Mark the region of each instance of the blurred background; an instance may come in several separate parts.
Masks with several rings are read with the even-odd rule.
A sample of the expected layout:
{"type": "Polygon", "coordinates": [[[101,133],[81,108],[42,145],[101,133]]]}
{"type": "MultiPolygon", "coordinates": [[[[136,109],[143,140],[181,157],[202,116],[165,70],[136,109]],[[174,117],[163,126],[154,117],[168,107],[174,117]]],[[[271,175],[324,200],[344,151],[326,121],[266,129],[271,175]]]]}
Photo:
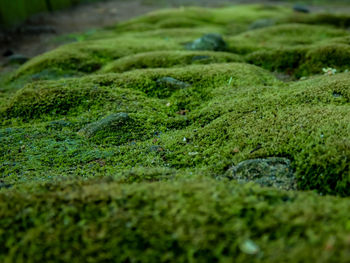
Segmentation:
{"type": "Polygon", "coordinates": [[[16,60],[20,62],[49,50],[67,42],[76,40],[75,32],[92,32],[97,28],[114,25],[119,22],[160,8],[164,8],[184,6],[203,6],[214,7],[239,4],[259,3],[273,5],[290,5],[292,8],[296,6],[305,8],[311,12],[327,11],[328,12],[350,12],[350,0],[304,0],[300,1],[292,0],[108,0],[0,0],[0,63],[7,60],[9,56],[15,55],[16,60]]]}

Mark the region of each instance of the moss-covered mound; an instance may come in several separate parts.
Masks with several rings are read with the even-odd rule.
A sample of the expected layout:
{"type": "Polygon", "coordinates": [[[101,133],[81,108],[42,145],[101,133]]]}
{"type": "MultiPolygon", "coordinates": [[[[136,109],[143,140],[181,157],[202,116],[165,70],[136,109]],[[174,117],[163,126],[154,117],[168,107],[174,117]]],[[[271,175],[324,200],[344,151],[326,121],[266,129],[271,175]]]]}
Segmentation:
{"type": "Polygon", "coordinates": [[[298,14],[285,7],[251,5],[216,9],[184,8],[159,11],[94,33],[81,41],[64,46],[32,59],[2,80],[0,93],[0,262],[308,262],[347,262],[349,257],[350,136],[350,36],[347,30],[349,15],[315,14],[298,14]],[[220,45],[226,51],[217,51],[220,45]]]}

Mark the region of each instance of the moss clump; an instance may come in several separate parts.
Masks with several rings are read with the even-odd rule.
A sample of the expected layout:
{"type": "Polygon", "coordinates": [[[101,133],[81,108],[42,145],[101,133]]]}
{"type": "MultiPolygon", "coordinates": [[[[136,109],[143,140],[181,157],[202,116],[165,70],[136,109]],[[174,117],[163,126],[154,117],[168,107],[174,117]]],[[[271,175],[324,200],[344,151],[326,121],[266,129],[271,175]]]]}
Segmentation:
{"type": "Polygon", "coordinates": [[[247,61],[254,64],[269,70],[275,71],[286,72],[297,77],[306,76],[313,74],[318,74],[322,72],[322,68],[329,67],[335,68],[340,72],[341,72],[349,68],[350,48],[350,45],[344,44],[333,43],[331,44],[322,44],[306,48],[284,48],[267,51],[256,51],[246,56],[247,61]]]}
{"type": "Polygon", "coordinates": [[[304,75],[315,74],[320,73],[320,69],[324,67],[331,67],[336,69],[341,72],[345,70],[350,68],[350,62],[349,64],[350,56],[350,45],[340,44],[330,44],[328,45],[322,45],[309,50],[306,55],[304,63],[300,66],[299,71],[299,75],[304,75]]]}
{"type": "Polygon", "coordinates": [[[227,45],[220,34],[215,33],[211,33],[203,36],[187,44],[186,45],[186,49],[189,50],[201,50],[220,51],[226,51],[227,49],[227,45]]]}
{"type": "Polygon", "coordinates": [[[349,131],[348,118],[348,94],[346,87],[349,82],[348,73],[333,78],[326,76],[285,87],[242,87],[238,88],[224,87],[220,90],[216,89],[212,100],[192,112],[191,117],[197,125],[189,128],[179,134],[172,133],[164,135],[161,142],[167,149],[173,149],[166,155],[171,165],[179,168],[196,166],[209,168],[214,174],[221,174],[231,166],[248,159],[278,156],[291,159],[301,189],[317,189],[324,193],[336,193],[348,196],[347,186],[349,170],[349,165],[345,163],[349,159],[348,140],[347,135],[349,131]],[[186,138],[186,142],[181,144],[182,138],[186,138]],[[195,156],[191,155],[195,151],[195,156]]]}
{"type": "Polygon", "coordinates": [[[346,262],[348,253],[348,216],[349,204],[348,200],[331,197],[321,197],[312,193],[288,193],[268,188],[263,189],[252,185],[243,186],[232,183],[209,180],[131,184],[123,186],[110,179],[82,182],[72,181],[62,181],[58,184],[48,183],[12,189],[0,193],[1,212],[0,223],[5,231],[0,232],[1,261],[25,260],[29,262],[55,261],[62,259],[72,262],[80,262],[89,258],[91,262],[112,261],[141,261],[145,262],[186,261],[223,261],[235,258],[235,262],[291,262],[307,260],[315,261],[319,259],[346,262]],[[254,253],[246,249],[246,243],[255,245],[254,253]]]}
{"type": "Polygon", "coordinates": [[[110,61],[124,56],[142,52],[160,50],[180,49],[178,44],[161,39],[158,42],[151,38],[141,39],[129,37],[121,38],[116,37],[102,40],[93,40],[65,45],[35,58],[22,66],[16,73],[14,79],[25,75],[29,75],[39,73],[48,68],[55,69],[63,74],[67,70],[74,70],[78,72],[91,73],[101,68],[105,64],[110,61]]]}
{"type": "Polygon", "coordinates": [[[350,178],[350,120],[349,109],[350,97],[349,52],[350,40],[348,32],[321,22],[304,22],[291,19],[292,8],[254,5],[212,9],[188,8],[160,11],[99,31],[76,37],[79,41],[34,58],[19,68],[14,74],[2,77],[0,106],[0,261],[53,262],[59,261],[78,262],[84,261],[159,262],[187,261],[220,262],[232,261],[243,262],[348,261],[349,218],[347,214],[350,178]],[[185,45],[210,32],[219,32],[228,43],[228,52],[198,51],[185,51],[185,45]],[[261,19],[277,21],[273,25],[253,30],[248,27],[261,19]],[[295,78],[295,82],[281,82],[270,71],[279,71],[295,78]],[[323,75],[322,68],[336,68],[340,73],[323,75]]]}
{"type": "Polygon", "coordinates": [[[294,75],[297,70],[300,66],[305,60],[306,55],[308,51],[308,48],[293,48],[295,47],[287,48],[282,48],[284,47],[273,50],[264,50],[256,51],[251,53],[246,56],[246,60],[251,63],[264,68],[271,71],[285,72],[289,74],[294,75]]]}
{"type": "Polygon", "coordinates": [[[100,72],[104,73],[113,72],[123,72],[135,69],[152,68],[162,68],[177,67],[195,64],[225,63],[232,62],[241,62],[244,60],[239,56],[234,54],[221,52],[217,52],[203,51],[204,52],[196,51],[192,52],[188,51],[157,51],[153,52],[141,53],[125,57],[119,59],[106,65],[100,72]]]}
{"type": "Polygon", "coordinates": [[[296,190],[296,181],[293,175],[293,171],[291,165],[291,161],[286,158],[268,158],[266,159],[257,159],[247,160],[240,163],[236,166],[232,167],[227,175],[240,182],[246,182],[253,181],[263,186],[272,186],[279,189],[292,190],[296,190]]]}
{"type": "Polygon", "coordinates": [[[108,100],[110,94],[107,90],[92,86],[80,89],[74,88],[68,88],[62,83],[63,85],[42,86],[42,85],[31,84],[16,93],[2,108],[0,112],[3,118],[20,117],[26,119],[36,118],[44,114],[61,114],[66,115],[72,108],[81,108],[85,109],[95,104],[101,103],[101,99],[108,100]]]}
{"type": "Polygon", "coordinates": [[[296,46],[303,47],[317,43],[326,40],[347,35],[347,31],[324,26],[314,25],[292,24],[281,24],[283,25],[278,25],[249,31],[227,39],[231,51],[241,54],[247,53],[259,50],[273,50],[277,48],[296,47],[296,46]]]}
{"type": "Polygon", "coordinates": [[[291,16],[288,20],[291,22],[303,23],[305,24],[324,25],[329,25],[347,29],[350,25],[350,16],[346,14],[340,14],[322,13],[318,13],[320,14],[299,15],[295,15],[291,16]]]}

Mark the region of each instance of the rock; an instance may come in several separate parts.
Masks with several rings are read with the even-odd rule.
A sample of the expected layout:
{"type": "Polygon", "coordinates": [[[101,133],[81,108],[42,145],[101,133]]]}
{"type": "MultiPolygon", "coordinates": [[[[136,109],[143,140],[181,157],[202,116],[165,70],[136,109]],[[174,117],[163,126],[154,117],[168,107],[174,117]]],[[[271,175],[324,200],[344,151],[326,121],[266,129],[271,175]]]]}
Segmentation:
{"type": "Polygon", "coordinates": [[[246,240],[240,244],[240,248],[243,253],[251,255],[255,255],[255,254],[259,253],[260,249],[258,245],[253,241],[249,239],[247,240],[246,240]]]}
{"type": "Polygon", "coordinates": [[[209,60],[210,58],[210,56],[200,55],[196,56],[195,55],[192,59],[192,62],[204,60],[209,60]]]}
{"type": "Polygon", "coordinates": [[[152,147],[151,145],[149,149],[150,151],[151,152],[160,152],[164,151],[164,148],[162,146],[158,145],[152,145],[152,147]]]}
{"type": "Polygon", "coordinates": [[[297,4],[293,6],[293,10],[296,12],[306,13],[310,13],[310,9],[303,5],[301,5],[297,4]]]}
{"type": "Polygon", "coordinates": [[[13,185],[12,184],[8,184],[6,183],[2,180],[0,180],[0,189],[4,188],[5,189],[11,188],[13,185]]]}
{"type": "Polygon", "coordinates": [[[67,127],[71,126],[71,123],[64,120],[54,120],[56,121],[51,121],[47,126],[46,124],[46,128],[57,129],[57,130],[61,130],[65,127],[67,127]]]}
{"type": "Polygon", "coordinates": [[[175,79],[171,77],[164,77],[157,80],[157,83],[159,87],[165,87],[169,88],[169,87],[173,89],[181,89],[186,88],[190,86],[190,84],[183,82],[179,80],[175,79]]]}
{"type": "Polygon", "coordinates": [[[285,158],[271,157],[272,158],[261,159],[257,159],[247,160],[240,163],[229,170],[229,176],[236,180],[240,182],[247,182],[252,181],[257,183],[263,186],[275,187],[279,189],[290,190],[296,190],[296,180],[293,173],[290,160],[285,158]]]}
{"type": "Polygon", "coordinates": [[[121,127],[125,124],[131,119],[127,113],[118,113],[116,114],[112,114],[101,120],[92,123],[87,125],[87,126],[79,131],[78,134],[88,138],[93,137],[97,132],[108,129],[108,130],[113,129],[117,129],[121,127]]]}
{"type": "Polygon", "coordinates": [[[257,20],[250,25],[249,28],[251,30],[262,28],[263,28],[275,25],[276,24],[275,20],[271,19],[260,19],[258,20],[257,20]]]}
{"type": "Polygon", "coordinates": [[[19,54],[15,54],[8,57],[8,64],[23,64],[29,60],[29,58],[25,56],[19,54]]]}
{"type": "Polygon", "coordinates": [[[11,49],[10,49],[8,49],[4,51],[2,55],[4,56],[2,57],[8,57],[15,54],[14,53],[11,49]]]}
{"type": "Polygon", "coordinates": [[[196,40],[192,42],[187,44],[186,47],[187,50],[201,50],[220,51],[226,51],[227,49],[227,45],[220,34],[210,33],[212,34],[207,34],[196,40]]]}
{"type": "Polygon", "coordinates": [[[343,97],[342,94],[336,92],[332,92],[334,93],[332,94],[334,98],[338,98],[336,99],[341,98],[343,97]]]}

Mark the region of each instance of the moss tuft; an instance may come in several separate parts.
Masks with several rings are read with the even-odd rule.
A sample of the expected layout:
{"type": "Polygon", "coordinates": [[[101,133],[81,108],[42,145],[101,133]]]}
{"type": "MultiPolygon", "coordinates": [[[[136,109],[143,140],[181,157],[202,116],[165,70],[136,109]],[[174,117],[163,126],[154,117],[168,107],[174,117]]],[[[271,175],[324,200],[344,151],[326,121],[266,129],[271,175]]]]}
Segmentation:
{"type": "Polygon", "coordinates": [[[117,25],[111,28],[74,36],[78,42],[66,45],[28,61],[14,73],[1,76],[0,105],[0,262],[83,262],[188,262],[255,262],[347,262],[349,257],[350,140],[350,72],[350,37],[345,29],[347,18],[339,15],[295,14],[289,7],[262,5],[239,5],[215,9],[184,8],[159,11],[117,25]],[[228,44],[228,52],[185,51],[185,45],[211,32],[218,32],[228,44]],[[290,76],[294,81],[282,82],[274,76],[276,72],[290,76]],[[330,67],[327,75],[321,69],[330,67]]]}
{"type": "Polygon", "coordinates": [[[106,65],[100,72],[106,73],[111,72],[123,72],[135,69],[150,68],[166,68],[178,66],[184,66],[194,64],[226,63],[231,62],[242,62],[243,60],[240,56],[233,54],[221,52],[197,51],[193,52],[187,51],[156,51],[152,52],[142,53],[121,58],[117,60],[106,65]]]}

